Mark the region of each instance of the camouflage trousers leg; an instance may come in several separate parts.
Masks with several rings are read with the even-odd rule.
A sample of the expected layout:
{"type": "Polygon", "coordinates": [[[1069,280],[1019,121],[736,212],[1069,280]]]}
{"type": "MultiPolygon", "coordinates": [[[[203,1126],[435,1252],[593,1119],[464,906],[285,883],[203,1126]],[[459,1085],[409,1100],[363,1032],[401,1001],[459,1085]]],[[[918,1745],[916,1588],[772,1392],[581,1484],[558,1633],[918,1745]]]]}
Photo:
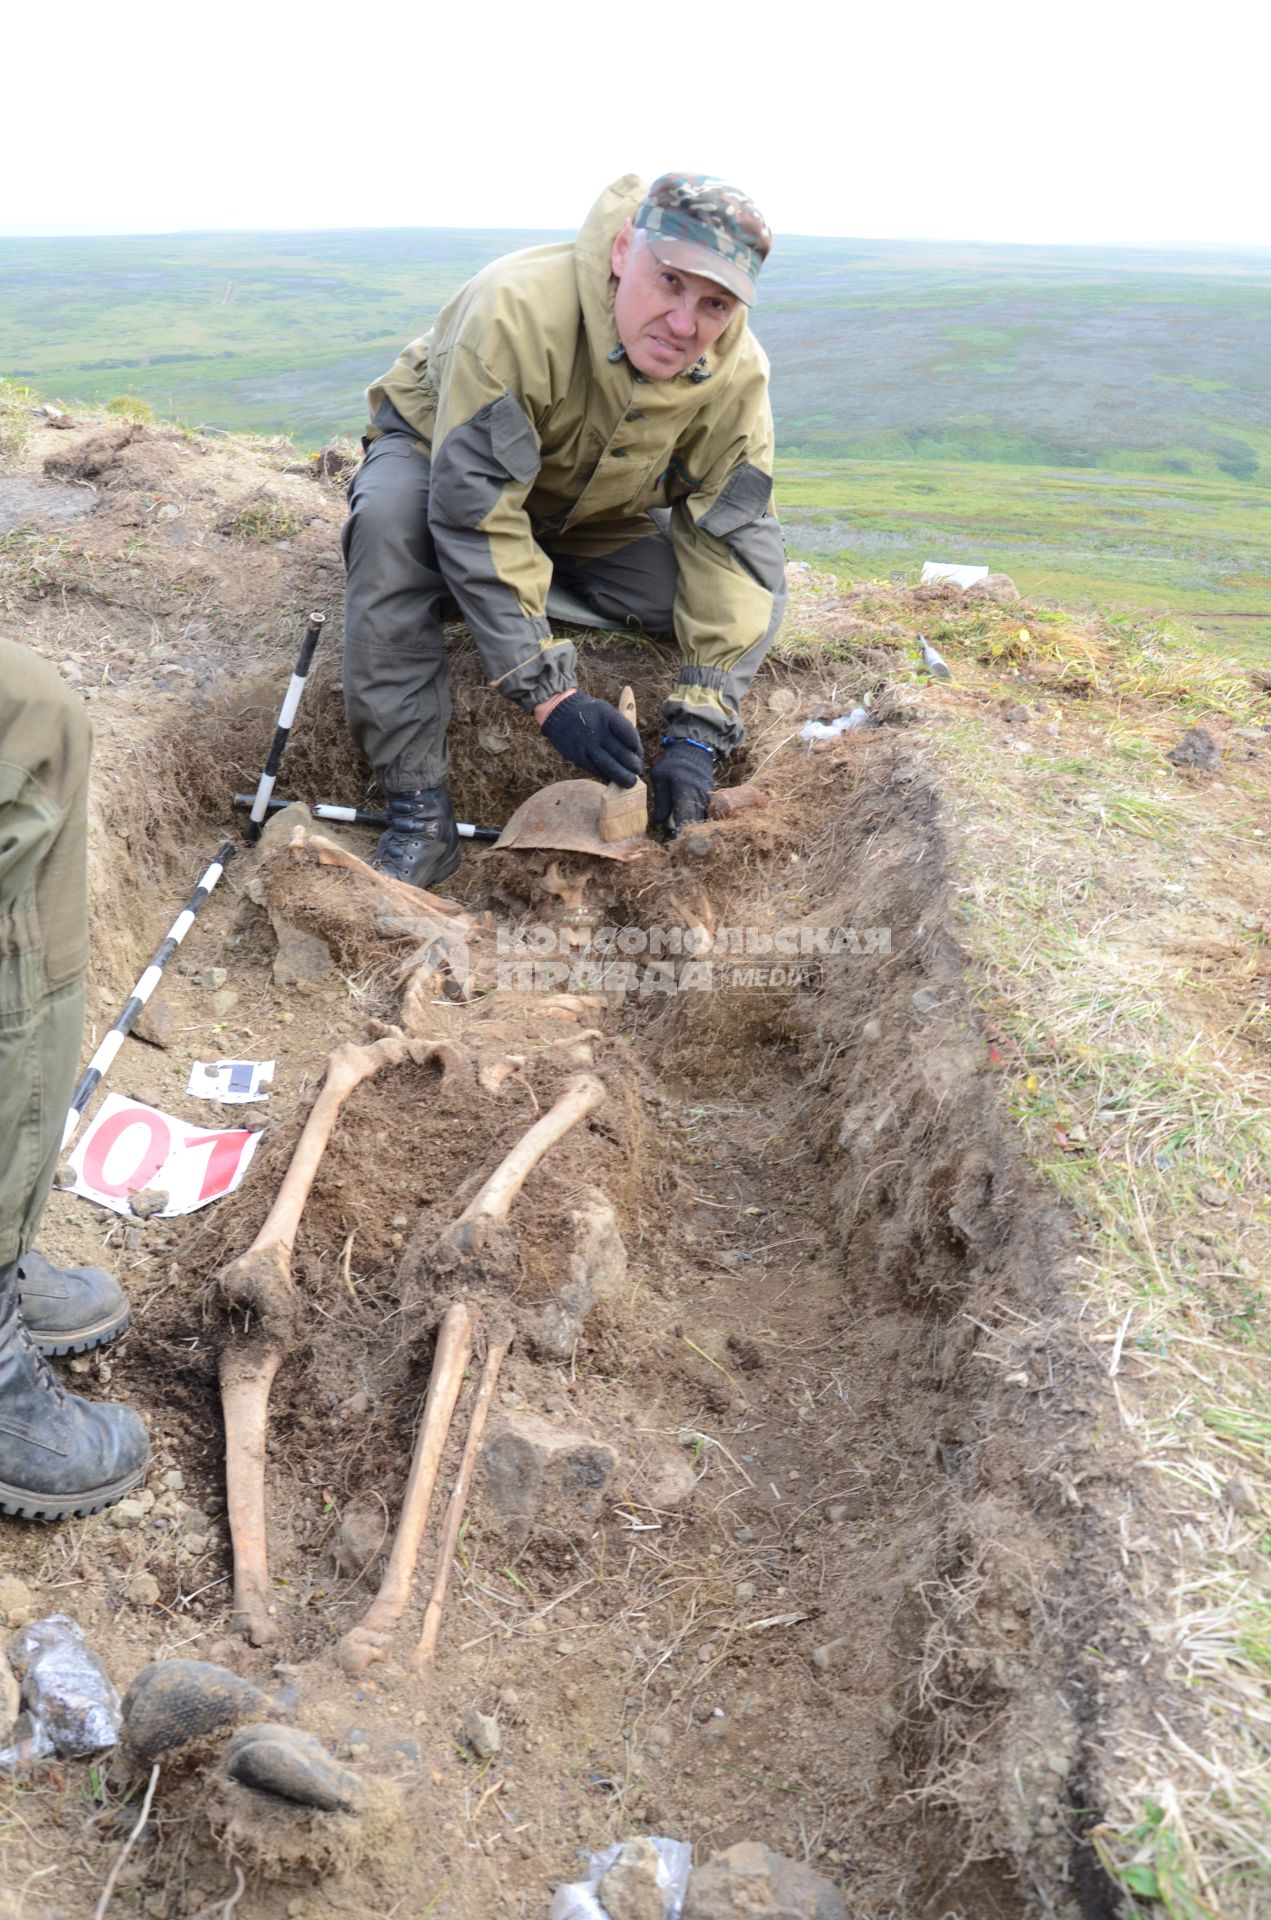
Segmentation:
{"type": "Polygon", "coordinates": [[[85,708],[50,666],[27,648],[0,638],[0,1269],[13,1262],[30,1248],[52,1183],[78,1062],[84,1015],[83,977],[87,954],[87,790],[91,737],[85,708]]]}
{"type": "Polygon", "coordinates": [[[443,785],[448,771],[447,735],[451,716],[450,673],[441,621],[454,615],[427,521],[430,467],[422,442],[408,432],[388,431],[372,443],[348,490],[349,515],[342,534],[347,575],[343,676],[349,732],[370,763],[385,794],[443,785]]]}
{"type": "Polygon", "coordinates": [[[650,634],[671,635],[674,630],[674,611],[679,569],[669,529],[670,510],[659,509],[646,516],[642,524],[653,523],[653,530],[602,553],[579,555],[546,547],[553,561],[553,584],[561,586],[592,610],[597,625],[617,629],[632,628],[650,634]]]}

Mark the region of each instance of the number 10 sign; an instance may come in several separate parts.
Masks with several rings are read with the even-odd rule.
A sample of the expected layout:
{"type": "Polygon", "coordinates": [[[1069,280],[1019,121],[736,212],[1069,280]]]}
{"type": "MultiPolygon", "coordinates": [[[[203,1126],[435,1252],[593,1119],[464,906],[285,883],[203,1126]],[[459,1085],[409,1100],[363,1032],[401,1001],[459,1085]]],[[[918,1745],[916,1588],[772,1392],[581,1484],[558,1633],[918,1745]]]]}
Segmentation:
{"type": "Polygon", "coordinates": [[[113,1093],[107,1097],[69,1162],[76,1176],[73,1191],[120,1214],[129,1215],[131,1195],[144,1189],[158,1189],[168,1196],[157,1217],[190,1213],[233,1191],[242,1181],[260,1135],[248,1129],[205,1131],[162,1112],[113,1093]]]}

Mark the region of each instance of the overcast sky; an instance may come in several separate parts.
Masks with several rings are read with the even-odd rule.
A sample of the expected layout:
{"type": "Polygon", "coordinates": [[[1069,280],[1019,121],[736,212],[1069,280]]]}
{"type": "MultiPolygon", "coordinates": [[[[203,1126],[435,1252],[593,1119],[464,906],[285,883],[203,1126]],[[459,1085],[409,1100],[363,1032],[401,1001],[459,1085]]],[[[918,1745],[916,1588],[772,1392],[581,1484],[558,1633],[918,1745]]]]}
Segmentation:
{"type": "Polygon", "coordinates": [[[1126,0],[1024,6],[1019,0],[875,0],[873,5],[748,4],[694,8],[548,0],[430,0],[324,9],[310,0],[219,0],[211,7],[123,0],[114,5],[27,7],[5,27],[6,94],[0,118],[0,233],[49,235],[222,229],[393,226],[573,227],[609,178],[685,166],[731,177],[755,197],[776,232],[1028,242],[1271,243],[1266,97],[1271,13],[1264,0],[1216,0],[1187,10],[1126,0]]]}

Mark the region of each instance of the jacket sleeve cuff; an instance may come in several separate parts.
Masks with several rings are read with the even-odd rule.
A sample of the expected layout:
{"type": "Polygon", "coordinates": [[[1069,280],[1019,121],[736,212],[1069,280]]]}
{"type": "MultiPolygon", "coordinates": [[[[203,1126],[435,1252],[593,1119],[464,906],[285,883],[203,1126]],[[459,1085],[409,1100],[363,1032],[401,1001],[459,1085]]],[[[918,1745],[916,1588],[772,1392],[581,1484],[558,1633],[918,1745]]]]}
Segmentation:
{"type": "Polygon", "coordinates": [[[572,640],[544,640],[541,650],[498,680],[498,690],[530,714],[538,704],[578,686],[578,668],[576,651],[572,640]]]}

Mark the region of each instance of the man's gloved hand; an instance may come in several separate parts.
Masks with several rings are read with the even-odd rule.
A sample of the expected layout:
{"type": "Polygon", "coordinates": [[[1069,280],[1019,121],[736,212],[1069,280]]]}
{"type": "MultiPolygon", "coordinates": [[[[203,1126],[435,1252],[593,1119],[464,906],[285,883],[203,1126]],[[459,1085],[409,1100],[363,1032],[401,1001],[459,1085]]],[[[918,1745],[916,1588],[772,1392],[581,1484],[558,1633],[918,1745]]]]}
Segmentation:
{"type": "Polygon", "coordinates": [[[715,750],[703,744],[686,738],[665,741],[663,750],[652,763],[651,778],[654,804],[653,825],[672,837],[683,827],[705,819],[714,787],[715,750]]]}
{"type": "Polygon", "coordinates": [[[608,702],[575,690],[557,703],[541,723],[541,731],[564,760],[597,778],[612,781],[624,788],[632,787],[644,769],[643,752],[637,730],[608,702]]]}

